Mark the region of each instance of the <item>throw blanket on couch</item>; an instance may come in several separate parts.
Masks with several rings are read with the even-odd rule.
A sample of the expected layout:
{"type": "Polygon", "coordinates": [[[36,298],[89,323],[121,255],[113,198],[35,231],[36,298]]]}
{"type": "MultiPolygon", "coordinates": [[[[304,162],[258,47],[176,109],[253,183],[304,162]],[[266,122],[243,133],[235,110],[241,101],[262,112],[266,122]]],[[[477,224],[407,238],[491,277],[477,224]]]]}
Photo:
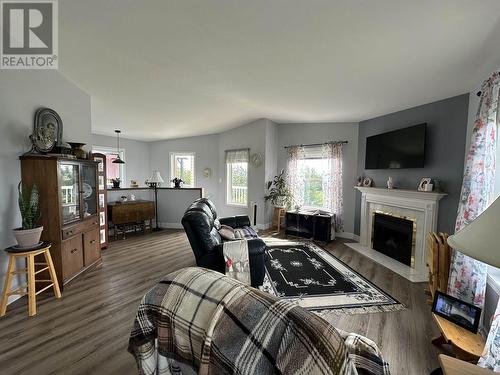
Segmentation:
{"type": "Polygon", "coordinates": [[[249,285],[251,284],[250,269],[249,261],[248,244],[246,240],[242,240],[238,241],[227,241],[223,243],[223,253],[226,269],[226,275],[249,285]]]}
{"type": "Polygon", "coordinates": [[[188,365],[200,374],[227,374],[231,373],[248,374],[357,374],[356,364],[360,364],[359,368],[363,374],[388,374],[388,370],[377,349],[371,351],[364,345],[361,351],[354,348],[348,348],[335,328],[319,317],[297,306],[276,298],[219,273],[201,268],[187,268],[168,275],[144,296],[139,307],[130,338],[128,350],[135,356],[141,374],[182,374],[179,364],[188,365]]]}

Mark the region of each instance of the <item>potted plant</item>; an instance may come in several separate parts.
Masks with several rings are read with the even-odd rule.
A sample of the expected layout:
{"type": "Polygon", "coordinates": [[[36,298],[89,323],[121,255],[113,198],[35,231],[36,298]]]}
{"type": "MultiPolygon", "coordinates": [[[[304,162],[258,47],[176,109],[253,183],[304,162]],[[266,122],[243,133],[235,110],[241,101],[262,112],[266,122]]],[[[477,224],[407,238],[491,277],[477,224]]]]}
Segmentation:
{"type": "Polygon", "coordinates": [[[181,183],[183,183],[185,182],[181,179],[176,177],[177,178],[175,178],[170,181],[174,183],[174,188],[181,188],[181,183]]]}
{"type": "Polygon", "coordinates": [[[39,204],[39,191],[36,184],[33,184],[30,192],[23,184],[21,180],[18,186],[19,197],[18,200],[19,207],[22,218],[22,227],[13,230],[14,235],[20,247],[27,248],[35,246],[39,244],[41,235],[43,230],[43,226],[37,226],[41,215],[39,204]]]}
{"type": "Polygon", "coordinates": [[[285,171],[283,168],[278,175],[274,177],[273,181],[268,181],[267,184],[268,195],[265,197],[266,201],[270,201],[275,207],[285,208],[291,205],[293,199],[292,195],[285,178],[285,171]]]}
{"type": "Polygon", "coordinates": [[[112,179],[113,188],[117,189],[120,188],[120,182],[121,182],[120,178],[116,178],[112,179]]]}

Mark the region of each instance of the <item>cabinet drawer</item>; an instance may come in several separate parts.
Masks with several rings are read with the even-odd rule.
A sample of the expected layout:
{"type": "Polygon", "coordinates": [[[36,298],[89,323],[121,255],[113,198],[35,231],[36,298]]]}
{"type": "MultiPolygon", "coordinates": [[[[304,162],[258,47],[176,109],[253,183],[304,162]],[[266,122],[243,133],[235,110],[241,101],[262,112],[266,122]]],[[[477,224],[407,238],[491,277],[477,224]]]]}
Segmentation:
{"type": "Polygon", "coordinates": [[[84,252],[84,265],[87,266],[93,263],[100,258],[99,230],[100,229],[94,229],[83,234],[84,252]]]}
{"type": "Polygon", "coordinates": [[[78,236],[71,239],[62,242],[62,257],[63,279],[67,279],[79,272],[83,267],[84,263],[82,237],[83,236],[78,236]]]}
{"type": "Polygon", "coordinates": [[[64,228],[62,231],[62,239],[64,240],[72,237],[83,232],[92,228],[93,227],[98,227],[99,223],[98,217],[96,216],[95,216],[84,221],[64,228]]]}

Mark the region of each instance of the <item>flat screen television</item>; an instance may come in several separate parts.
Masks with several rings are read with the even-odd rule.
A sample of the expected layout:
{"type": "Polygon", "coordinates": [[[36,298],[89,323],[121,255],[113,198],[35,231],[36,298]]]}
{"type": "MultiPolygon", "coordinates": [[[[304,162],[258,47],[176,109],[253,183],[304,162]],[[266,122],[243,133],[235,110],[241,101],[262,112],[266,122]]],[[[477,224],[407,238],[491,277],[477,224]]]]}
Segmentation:
{"type": "Polygon", "coordinates": [[[366,146],[365,169],[391,169],[414,168],[424,168],[425,158],[426,130],[426,123],[421,124],[389,132],[373,136],[367,137],[366,146]]]}

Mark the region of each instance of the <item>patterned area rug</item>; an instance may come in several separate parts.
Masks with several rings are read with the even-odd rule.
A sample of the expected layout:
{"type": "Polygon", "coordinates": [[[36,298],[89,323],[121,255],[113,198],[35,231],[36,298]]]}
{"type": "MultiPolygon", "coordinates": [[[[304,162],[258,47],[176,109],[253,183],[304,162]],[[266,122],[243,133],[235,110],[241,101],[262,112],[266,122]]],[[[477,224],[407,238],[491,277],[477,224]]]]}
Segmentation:
{"type": "Polygon", "coordinates": [[[271,294],[297,303],[307,309],[320,314],[337,313],[355,314],[381,312],[398,311],[407,308],[388,294],[369,281],[338,259],[313,243],[282,241],[281,245],[272,241],[267,241],[269,258],[266,262],[266,275],[262,289],[271,294]]]}

